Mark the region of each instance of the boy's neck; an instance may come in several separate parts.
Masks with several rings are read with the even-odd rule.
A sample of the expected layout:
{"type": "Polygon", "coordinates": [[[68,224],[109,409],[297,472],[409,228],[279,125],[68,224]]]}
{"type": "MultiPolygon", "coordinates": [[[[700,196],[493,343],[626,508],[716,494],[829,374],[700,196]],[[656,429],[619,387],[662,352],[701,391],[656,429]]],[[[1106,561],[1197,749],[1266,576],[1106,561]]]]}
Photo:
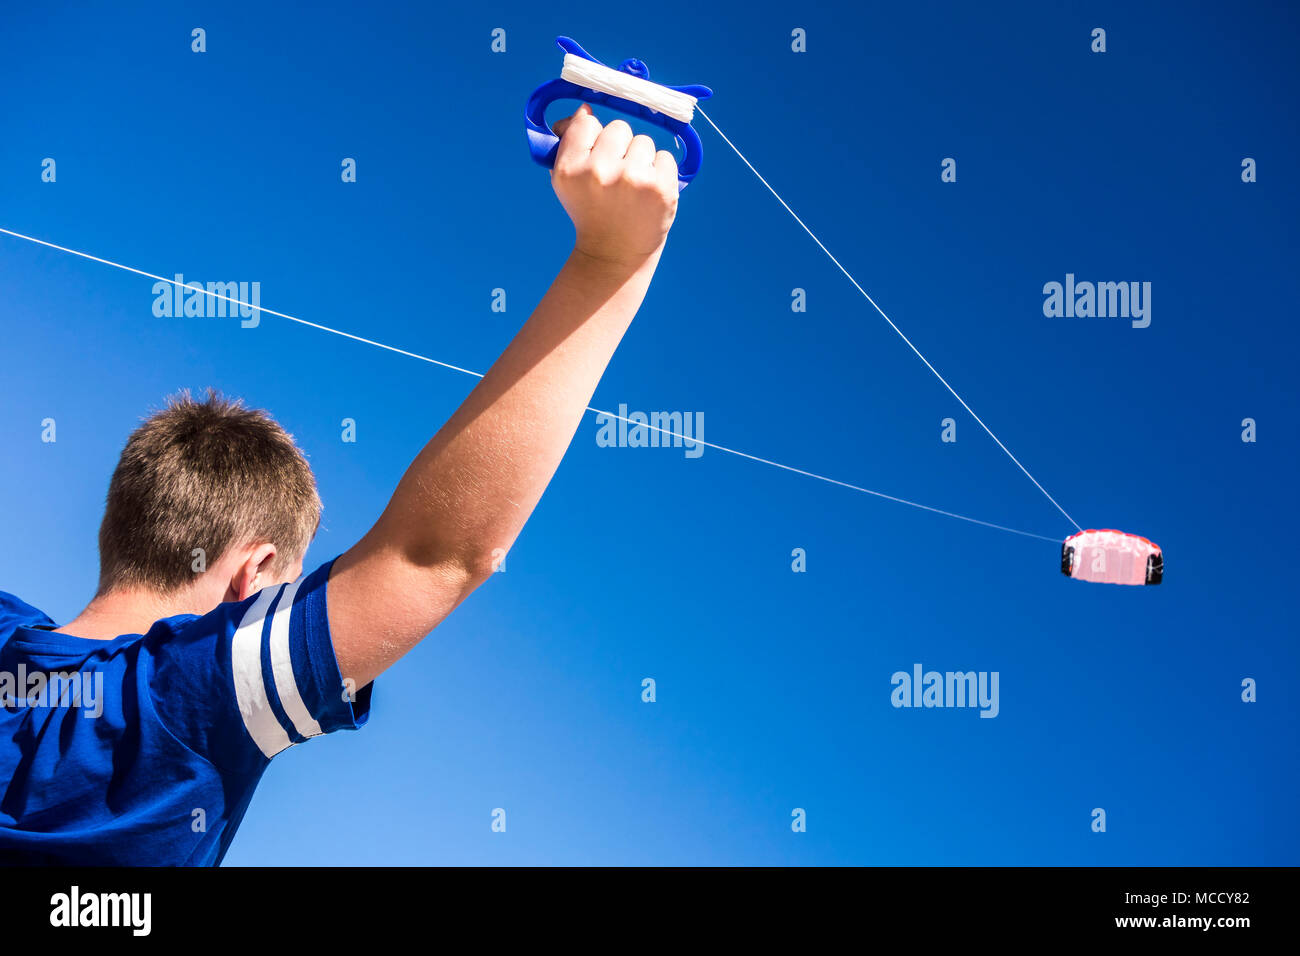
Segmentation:
{"type": "Polygon", "coordinates": [[[180,614],[206,612],[197,607],[192,593],[187,590],[169,594],[164,594],[146,589],[128,589],[97,595],[78,616],[68,623],[53,629],[58,633],[92,639],[111,640],[123,634],[144,634],[156,620],[180,614]]]}

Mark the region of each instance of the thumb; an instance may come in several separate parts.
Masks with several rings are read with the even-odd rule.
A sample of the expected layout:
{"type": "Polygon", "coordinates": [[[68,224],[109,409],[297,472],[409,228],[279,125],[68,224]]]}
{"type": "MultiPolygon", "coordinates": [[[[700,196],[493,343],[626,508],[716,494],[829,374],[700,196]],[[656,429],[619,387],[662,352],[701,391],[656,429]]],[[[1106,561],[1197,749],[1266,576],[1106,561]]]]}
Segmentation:
{"type": "Polygon", "coordinates": [[[562,137],[574,119],[585,112],[588,115],[594,115],[589,104],[583,102],[572,115],[564,118],[554,124],[552,129],[555,134],[562,137]]]}

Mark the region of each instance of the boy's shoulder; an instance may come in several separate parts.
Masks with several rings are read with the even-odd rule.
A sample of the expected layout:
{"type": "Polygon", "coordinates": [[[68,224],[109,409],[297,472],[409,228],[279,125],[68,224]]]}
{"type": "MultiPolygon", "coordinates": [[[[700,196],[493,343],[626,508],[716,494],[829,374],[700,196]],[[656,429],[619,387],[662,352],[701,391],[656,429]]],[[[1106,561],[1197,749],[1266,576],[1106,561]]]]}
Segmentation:
{"type": "Polygon", "coordinates": [[[47,614],[11,593],[0,590],[0,639],[5,638],[16,626],[53,626],[54,622],[47,614]]]}

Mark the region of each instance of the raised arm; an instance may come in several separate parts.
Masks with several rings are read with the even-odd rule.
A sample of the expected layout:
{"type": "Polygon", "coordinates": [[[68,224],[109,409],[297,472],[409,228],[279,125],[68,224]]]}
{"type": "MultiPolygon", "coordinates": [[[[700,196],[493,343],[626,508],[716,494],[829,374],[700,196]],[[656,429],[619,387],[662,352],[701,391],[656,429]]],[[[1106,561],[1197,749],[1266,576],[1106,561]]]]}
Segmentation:
{"type": "Polygon", "coordinates": [[[562,136],[552,177],[555,192],[576,226],[575,248],[531,317],[467,399],[413,461],[379,520],[361,541],[336,561],[328,585],[329,626],[342,675],[362,688],[413,647],[492,573],[493,554],[509,550],[559,465],[604,370],[644,298],[675,215],[678,195],[677,168],[673,157],[619,119],[603,127],[586,106],[555,128],[562,136]]]}

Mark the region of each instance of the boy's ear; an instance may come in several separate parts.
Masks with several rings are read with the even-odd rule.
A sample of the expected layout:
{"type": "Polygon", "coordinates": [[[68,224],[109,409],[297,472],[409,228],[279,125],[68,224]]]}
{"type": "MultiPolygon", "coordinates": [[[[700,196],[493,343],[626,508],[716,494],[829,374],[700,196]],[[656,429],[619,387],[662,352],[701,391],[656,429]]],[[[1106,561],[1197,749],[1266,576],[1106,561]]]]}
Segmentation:
{"type": "Polygon", "coordinates": [[[263,543],[251,547],[246,550],[233,570],[225,601],[236,602],[243,600],[275,582],[271,573],[271,567],[277,555],[275,544],[263,543]]]}

